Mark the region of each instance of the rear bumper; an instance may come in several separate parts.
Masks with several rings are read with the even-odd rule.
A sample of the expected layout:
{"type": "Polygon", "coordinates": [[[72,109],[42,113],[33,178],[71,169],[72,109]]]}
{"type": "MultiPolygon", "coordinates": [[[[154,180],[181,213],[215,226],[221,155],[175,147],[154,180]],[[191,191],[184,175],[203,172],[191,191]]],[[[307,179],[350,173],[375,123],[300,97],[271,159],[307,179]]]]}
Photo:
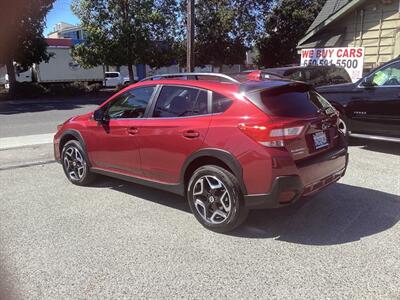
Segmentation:
{"type": "Polygon", "coordinates": [[[257,209],[274,208],[286,205],[279,202],[279,195],[284,192],[293,191],[295,195],[290,203],[294,203],[302,195],[304,187],[299,176],[296,175],[292,176],[280,176],[275,179],[272,185],[271,192],[267,194],[248,195],[244,196],[245,204],[246,208],[251,209],[257,209]]]}
{"type": "Polygon", "coordinates": [[[280,176],[276,177],[272,185],[270,192],[266,194],[248,195],[244,195],[245,205],[248,209],[257,209],[276,208],[292,204],[297,201],[300,197],[311,195],[321,190],[327,186],[339,180],[345,174],[348,162],[347,146],[337,151],[332,152],[327,155],[320,157],[314,161],[308,161],[306,165],[298,166],[300,170],[300,175],[280,176]],[[312,166],[320,165],[324,166],[325,163],[336,168],[330,168],[328,173],[325,173],[323,177],[315,178],[310,182],[310,178],[304,179],[302,173],[301,169],[308,169],[307,172],[311,171],[312,166]],[[281,202],[280,196],[291,191],[294,196],[287,202],[281,202]]]}

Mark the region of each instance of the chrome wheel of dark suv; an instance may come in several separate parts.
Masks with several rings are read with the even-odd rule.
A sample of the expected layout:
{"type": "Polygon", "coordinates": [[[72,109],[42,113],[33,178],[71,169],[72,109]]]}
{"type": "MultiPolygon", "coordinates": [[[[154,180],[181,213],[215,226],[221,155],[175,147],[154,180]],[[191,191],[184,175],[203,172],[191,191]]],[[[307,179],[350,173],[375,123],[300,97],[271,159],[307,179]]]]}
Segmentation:
{"type": "Polygon", "coordinates": [[[62,162],[64,171],[68,179],[73,183],[79,185],[86,185],[90,183],[94,179],[94,175],[90,172],[85,153],[82,147],[79,142],[75,140],[71,140],[66,143],[63,148],[62,153],[62,162]]]}
{"type": "Polygon", "coordinates": [[[201,167],[194,172],[189,182],[187,196],[192,212],[200,223],[207,228],[219,232],[226,232],[231,230],[240,225],[244,220],[248,212],[243,203],[243,197],[237,179],[228,171],[218,166],[209,165],[201,167]]]}

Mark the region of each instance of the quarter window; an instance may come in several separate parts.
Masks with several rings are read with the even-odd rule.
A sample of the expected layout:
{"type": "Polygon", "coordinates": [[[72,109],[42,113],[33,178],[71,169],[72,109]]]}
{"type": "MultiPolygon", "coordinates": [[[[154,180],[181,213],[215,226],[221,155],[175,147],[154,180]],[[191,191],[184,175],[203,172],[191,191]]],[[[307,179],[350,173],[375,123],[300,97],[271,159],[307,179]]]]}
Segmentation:
{"type": "Polygon", "coordinates": [[[207,91],[193,88],[174,86],[164,86],[161,91],[157,101],[153,116],[159,118],[183,117],[199,115],[203,115],[208,113],[208,102],[207,91]]]}
{"type": "Polygon", "coordinates": [[[131,118],[143,118],[148,104],[153,93],[155,88],[153,85],[149,87],[143,87],[130,90],[120,95],[112,102],[108,108],[108,115],[110,119],[131,118]]]}
{"type": "Polygon", "coordinates": [[[220,113],[224,112],[231,106],[232,102],[232,100],[218,93],[213,93],[212,108],[212,112],[215,113],[220,113]]]}

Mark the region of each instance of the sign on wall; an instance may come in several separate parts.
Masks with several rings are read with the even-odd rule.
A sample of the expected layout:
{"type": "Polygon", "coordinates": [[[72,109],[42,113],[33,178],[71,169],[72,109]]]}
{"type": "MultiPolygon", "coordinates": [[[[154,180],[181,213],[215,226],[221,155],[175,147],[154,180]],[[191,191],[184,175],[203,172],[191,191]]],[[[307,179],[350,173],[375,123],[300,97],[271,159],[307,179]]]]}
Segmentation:
{"type": "Polygon", "coordinates": [[[303,49],[301,51],[301,65],[335,65],[343,67],[347,71],[353,82],[356,81],[362,77],[364,60],[365,51],[363,47],[343,47],[339,48],[325,48],[303,49]]]}

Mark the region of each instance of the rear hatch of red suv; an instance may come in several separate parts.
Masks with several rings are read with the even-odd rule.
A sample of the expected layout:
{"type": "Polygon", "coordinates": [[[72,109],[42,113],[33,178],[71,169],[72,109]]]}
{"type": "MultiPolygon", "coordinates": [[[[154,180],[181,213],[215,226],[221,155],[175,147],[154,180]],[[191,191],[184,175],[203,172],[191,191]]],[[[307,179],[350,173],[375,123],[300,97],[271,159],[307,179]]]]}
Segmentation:
{"type": "Polygon", "coordinates": [[[268,116],[268,121],[261,124],[242,124],[242,129],[265,147],[283,149],[288,152],[299,172],[305,187],[316,183],[324,185],[324,182],[318,183],[318,181],[325,178],[332,175],[332,180],[336,179],[335,171],[340,178],[340,171],[345,167],[347,151],[346,144],[338,129],[338,113],[330,104],[311,87],[305,84],[296,82],[281,82],[267,86],[257,85],[247,88],[246,95],[252,102],[268,116]]]}

